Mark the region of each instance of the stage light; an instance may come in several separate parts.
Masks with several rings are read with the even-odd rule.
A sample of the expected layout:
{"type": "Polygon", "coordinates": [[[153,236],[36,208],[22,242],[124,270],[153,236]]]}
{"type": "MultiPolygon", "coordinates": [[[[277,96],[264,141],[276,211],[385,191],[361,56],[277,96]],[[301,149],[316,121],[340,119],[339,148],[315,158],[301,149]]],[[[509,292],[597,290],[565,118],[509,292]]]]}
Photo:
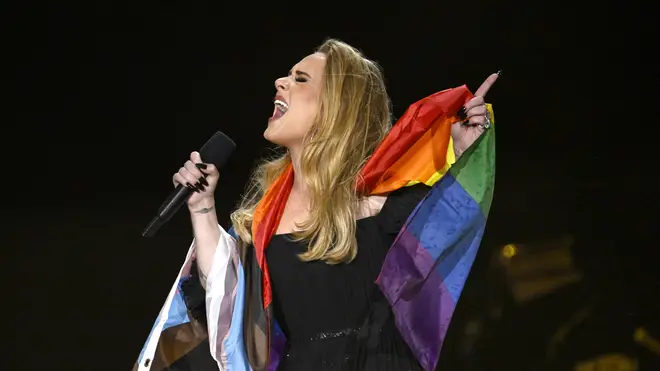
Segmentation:
{"type": "Polygon", "coordinates": [[[517,246],[514,244],[506,244],[502,249],[502,256],[508,259],[510,259],[516,255],[518,250],[517,246]]]}

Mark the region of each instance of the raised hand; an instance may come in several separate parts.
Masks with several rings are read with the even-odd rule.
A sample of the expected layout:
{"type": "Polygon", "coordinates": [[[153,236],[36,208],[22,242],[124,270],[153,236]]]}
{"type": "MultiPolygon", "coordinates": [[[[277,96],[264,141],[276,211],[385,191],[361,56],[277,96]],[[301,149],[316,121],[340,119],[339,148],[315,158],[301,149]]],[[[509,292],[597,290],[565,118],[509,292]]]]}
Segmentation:
{"type": "Polygon", "coordinates": [[[471,146],[482,133],[490,127],[490,115],[487,110],[484,97],[497,80],[502,71],[489,76],[476,91],[474,97],[464,105],[464,106],[459,112],[460,121],[452,125],[451,132],[452,137],[457,154],[461,153],[471,146]]]}
{"type": "Polygon", "coordinates": [[[203,163],[199,153],[197,152],[192,152],[188,161],[180,168],[178,172],[174,174],[172,179],[175,187],[182,184],[194,191],[187,202],[188,206],[191,210],[204,201],[208,202],[213,200],[215,190],[219,176],[218,170],[213,164],[203,163]]]}

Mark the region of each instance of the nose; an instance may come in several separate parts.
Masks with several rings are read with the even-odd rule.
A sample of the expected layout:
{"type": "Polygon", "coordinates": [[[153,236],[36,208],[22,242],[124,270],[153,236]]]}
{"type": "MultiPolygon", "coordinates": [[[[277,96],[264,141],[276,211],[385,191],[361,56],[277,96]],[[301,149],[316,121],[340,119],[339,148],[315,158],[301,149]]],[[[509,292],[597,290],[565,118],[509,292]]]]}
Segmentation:
{"type": "Polygon", "coordinates": [[[275,82],[275,87],[278,91],[282,90],[284,91],[288,90],[289,84],[288,79],[284,77],[276,79],[275,82]]]}

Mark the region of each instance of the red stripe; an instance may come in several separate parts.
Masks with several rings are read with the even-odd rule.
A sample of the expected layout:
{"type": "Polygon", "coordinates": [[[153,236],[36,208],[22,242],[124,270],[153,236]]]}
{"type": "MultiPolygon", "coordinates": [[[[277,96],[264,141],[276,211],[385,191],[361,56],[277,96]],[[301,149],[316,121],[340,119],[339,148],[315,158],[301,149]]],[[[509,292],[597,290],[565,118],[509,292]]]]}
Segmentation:
{"type": "Polygon", "coordinates": [[[264,308],[268,307],[272,301],[272,292],[269,272],[265,256],[265,248],[269,243],[279,224],[281,216],[293,184],[293,171],[290,165],[283,174],[274,183],[266,193],[255,211],[252,227],[253,237],[253,243],[258,264],[262,271],[262,280],[263,300],[264,308]]]}
{"type": "MultiPolygon", "coordinates": [[[[389,188],[386,183],[400,183],[393,173],[387,173],[396,170],[393,166],[399,169],[405,168],[406,164],[398,161],[404,156],[410,161],[421,160],[412,154],[408,153],[411,149],[415,150],[415,144],[437,123],[441,120],[447,122],[450,126],[456,119],[450,121],[445,119],[453,117],[463,104],[471,99],[472,95],[465,85],[457,88],[444,90],[422,99],[410,106],[393,127],[390,132],[376,150],[362,170],[362,176],[357,188],[368,194],[377,187],[391,191],[406,184],[392,184],[389,188]]],[[[444,144],[444,150],[438,150],[444,157],[448,143],[448,135],[444,144]]],[[[449,128],[445,127],[442,134],[449,135],[449,128]]],[[[436,164],[437,170],[446,164],[436,164]]],[[[436,141],[436,146],[441,146],[436,141]]]]}

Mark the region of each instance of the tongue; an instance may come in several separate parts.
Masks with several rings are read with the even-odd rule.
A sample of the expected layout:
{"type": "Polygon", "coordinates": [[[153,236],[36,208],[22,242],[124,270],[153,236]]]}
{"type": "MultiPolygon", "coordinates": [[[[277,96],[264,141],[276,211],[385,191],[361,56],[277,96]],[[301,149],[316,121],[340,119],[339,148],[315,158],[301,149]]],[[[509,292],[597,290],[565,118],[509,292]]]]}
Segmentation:
{"type": "Polygon", "coordinates": [[[276,108],[274,112],[273,117],[275,119],[277,119],[283,116],[284,114],[280,109],[276,108]]]}

